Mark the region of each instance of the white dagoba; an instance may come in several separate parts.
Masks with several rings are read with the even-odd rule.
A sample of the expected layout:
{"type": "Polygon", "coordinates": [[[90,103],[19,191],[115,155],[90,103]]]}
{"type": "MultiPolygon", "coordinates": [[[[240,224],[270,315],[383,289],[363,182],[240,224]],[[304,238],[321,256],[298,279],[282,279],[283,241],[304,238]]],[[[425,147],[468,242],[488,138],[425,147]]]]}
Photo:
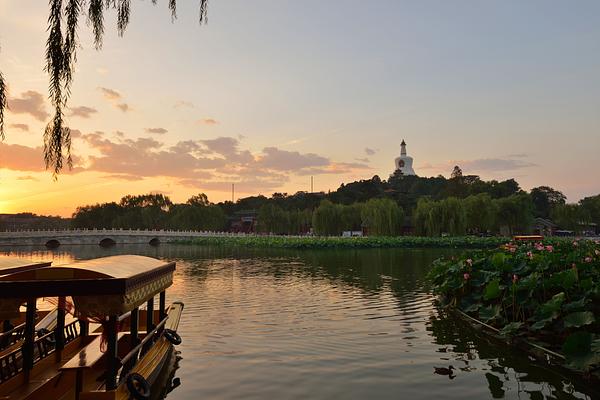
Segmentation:
{"type": "Polygon", "coordinates": [[[413,158],[407,155],[406,148],[406,144],[404,140],[402,140],[401,145],[401,153],[400,157],[396,158],[395,161],[396,171],[400,170],[403,175],[416,175],[416,174],[412,167],[413,163],[413,158]]]}

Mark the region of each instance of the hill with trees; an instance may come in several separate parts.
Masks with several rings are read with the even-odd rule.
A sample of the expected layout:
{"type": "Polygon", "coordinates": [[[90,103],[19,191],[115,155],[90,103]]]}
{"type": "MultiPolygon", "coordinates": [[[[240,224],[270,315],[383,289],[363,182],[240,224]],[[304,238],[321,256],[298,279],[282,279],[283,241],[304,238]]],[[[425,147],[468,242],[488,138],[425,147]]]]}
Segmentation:
{"type": "Polygon", "coordinates": [[[328,193],[298,192],[294,194],[275,193],[270,197],[260,195],[242,198],[235,202],[210,203],[205,193],[194,196],[182,204],[174,204],[167,196],[160,194],[130,195],[123,197],[120,201],[79,207],[73,215],[71,225],[76,228],[184,229],[218,231],[230,229],[237,216],[249,212],[256,214],[256,223],[251,230],[263,233],[299,235],[311,232],[320,235],[340,235],[342,231],[363,231],[369,235],[390,236],[408,233],[425,236],[480,234],[500,234],[507,235],[530,232],[535,217],[551,219],[561,228],[580,233],[585,230],[595,230],[600,223],[600,195],[585,198],[575,204],[567,204],[564,194],[548,186],[540,186],[525,192],[514,179],[484,181],[474,175],[463,175],[459,167],[455,167],[450,178],[393,175],[387,181],[375,176],[370,179],[343,184],[335,191],[328,193]]]}

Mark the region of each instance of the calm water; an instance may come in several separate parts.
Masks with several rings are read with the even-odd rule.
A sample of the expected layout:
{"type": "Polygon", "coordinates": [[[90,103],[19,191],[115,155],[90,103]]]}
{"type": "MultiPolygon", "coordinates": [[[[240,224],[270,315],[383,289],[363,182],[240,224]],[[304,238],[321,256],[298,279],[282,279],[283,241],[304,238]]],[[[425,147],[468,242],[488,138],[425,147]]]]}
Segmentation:
{"type": "Polygon", "coordinates": [[[24,248],[14,253],[0,247],[0,253],[33,258],[54,259],[56,263],[122,253],[147,255],[177,261],[175,284],[169,294],[171,299],[182,299],[186,306],[179,330],[184,342],[179,348],[182,357],[176,375],[183,383],[168,395],[168,399],[433,399],[490,399],[599,398],[596,390],[546,367],[533,364],[524,356],[488,340],[473,329],[452,318],[439,315],[424,278],[432,261],[449,250],[401,250],[279,251],[162,245],[156,249],[146,246],[120,246],[108,250],[93,246],[63,247],[53,252],[24,248]],[[450,366],[457,368],[455,379],[433,374],[434,367],[450,366]]]}

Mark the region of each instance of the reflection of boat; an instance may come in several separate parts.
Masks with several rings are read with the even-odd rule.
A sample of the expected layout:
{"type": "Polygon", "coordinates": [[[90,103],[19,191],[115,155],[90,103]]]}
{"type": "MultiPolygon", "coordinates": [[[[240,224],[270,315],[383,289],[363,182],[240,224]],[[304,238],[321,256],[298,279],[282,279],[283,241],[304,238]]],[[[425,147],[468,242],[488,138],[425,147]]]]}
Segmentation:
{"type": "Polygon", "coordinates": [[[167,309],[165,291],[172,283],[175,264],[141,256],[114,256],[61,266],[20,272],[0,277],[0,314],[8,315],[17,312],[19,305],[25,300],[27,304],[25,335],[22,347],[0,358],[0,399],[36,399],[41,398],[88,399],[147,398],[150,394],[150,387],[174,351],[173,344],[179,344],[181,339],[176,332],[183,307],[183,303],[174,303],[167,309]],[[36,299],[41,297],[59,297],[58,317],[55,330],[36,339],[33,327],[36,299]],[[72,297],[79,321],[65,325],[65,296],[72,297]],[[89,321],[102,323],[102,334],[89,333],[89,321]],[[52,335],[56,345],[44,349],[45,340],[52,335]],[[154,310],[154,298],[159,293],[158,310],[154,310]],[[139,323],[145,324],[145,331],[139,331],[139,323]],[[147,311],[138,309],[143,304],[147,305],[147,311]],[[21,363],[14,361],[18,354],[22,359],[21,363]]]}

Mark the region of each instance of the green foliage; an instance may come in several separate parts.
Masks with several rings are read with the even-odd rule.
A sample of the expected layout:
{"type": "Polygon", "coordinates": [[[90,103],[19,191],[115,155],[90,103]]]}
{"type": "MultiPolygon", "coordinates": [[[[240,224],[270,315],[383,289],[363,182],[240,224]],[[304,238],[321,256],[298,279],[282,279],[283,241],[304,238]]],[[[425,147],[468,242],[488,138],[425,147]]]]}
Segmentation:
{"type": "Polygon", "coordinates": [[[308,236],[300,237],[265,236],[233,236],[211,237],[198,237],[190,241],[180,241],[181,244],[253,247],[310,249],[329,248],[489,248],[496,247],[501,243],[506,242],[505,238],[490,237],[486,238],[470,237],[457,237],[437,238],[412,236],[378,237],[312,237],[308,236]]]}
{"type": "Polygon", "coordinates": [[[595,322],[595,318],[593,313],[589,311],[584,311],[582,312],[577,312],[569,314],[564,317],[564,324],[565,328],[573,327],[576,328],[591,324],[595,322]]]}
{"type": "Polygon", "coordinates": [[[516,233],[527,233],[530,229],[533,218],[533,206],[530,198],[525,192],[494,200],[494,206],[496,209],[496,227],[503,235],[511,236],[516,233]]]}
{"type": "Polygon", "coordinates": [[[161,194],[146,194],[144,195],[128,195],[123,197],[118,204],[113,202],[79,207],[73,215],[71,224],[75,228],[114,228],[137,229],[162,229],[166,228],[180,230],[221,230],[225,229],[226,216],[220,207],[210,204],[204,194],[194,196],[184,204],[173,204],[169,197],[161,194]]]}
{"type": "Polygon", "coordinates": [[[547,186],[542,186],[531,189],[530,194],[533,205],[534,206],[535,216],[547,218],[551,215],[551,211],[556,207],[560,205],[564,205],[566,202],[566,196],[561,192],[547,186]]]}
{"type": "Polygon", "coordinates": [[[399,234],[401,230],[404,218],[403,210],[392,200],[388,199],[372,199],[363,205],[360,216],[362,224],[367,230],[369,235],[376,236],[394,236],[399,234]]]}
{"type": "Polygon", "coordinates": [[[276,234],[284,234],[290,232],[290,215],[278,206],[271,203],[267,203],[260,208],[258,215],[258,229],[260,232],[276,234]]]}
{"type": "Polygon", "coordinates": [[[342,221],[342,215],[341,210],[342,206],[335,204],[328,200],[324,200],[314,212],[313,215],[312,223],[314,231],[317,235],[330,236],[339,236],[343,230],[342,221]]]}
{"type": "Polygon", "coordinates": [[[464,200],[465,217],[466,221],[465,221],[467,228],[473,232],[479,233],[491,231],[493,230],[494,226],[496,211],[495,204],[493,203],[490,195],[486,193],[480,193],[480,194],[468,196],[464,200]]]}
{"type": "Polygon", "coordinates": [[[600,312],[600,243],[587,240],[576,241],[561,239],[557,239],[543,243],[507,244],[495,250],[473,251],[458,259],[441,259],[436,261],[429,275],[436,293],[447,304],[455,305],[463,311],[500,329],[502,334],[528,337],[555,351],[562,351],[567,358],[567,365],[578,370],[587,370],[596,366],[600,361],[600,344],[596,346],[595,338],[600,335],[600,325],[595,316],[600,312]]]}
{"type": "Polygon", "coordinates": [[[449,234],[455,236],[465,235],[466,231],[466,225],[467,219],[463,200],[454,197],[450,197],[444,200],[436,201],[422,199],[418,202],[417,207],[413,215],[413,220],[416,232],[419,234],[430,236],[438,236],[442,234],[449,234]]]}

